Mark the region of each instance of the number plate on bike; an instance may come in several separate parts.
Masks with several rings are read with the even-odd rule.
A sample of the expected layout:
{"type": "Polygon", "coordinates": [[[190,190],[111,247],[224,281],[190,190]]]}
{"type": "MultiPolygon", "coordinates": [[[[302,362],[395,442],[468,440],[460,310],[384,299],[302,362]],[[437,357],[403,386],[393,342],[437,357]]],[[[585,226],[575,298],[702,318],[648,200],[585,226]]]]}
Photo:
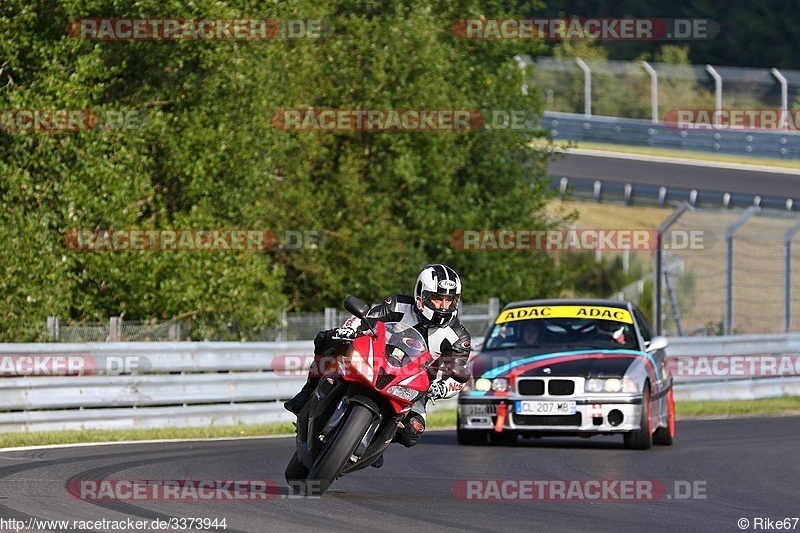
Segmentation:
{"type": "Polygon", "coordinates": [[[576,402],[572,401],[559,402],[547,401],[515,401],[515,413],[523,415],[541,415],[576,414],[576,402]]]}

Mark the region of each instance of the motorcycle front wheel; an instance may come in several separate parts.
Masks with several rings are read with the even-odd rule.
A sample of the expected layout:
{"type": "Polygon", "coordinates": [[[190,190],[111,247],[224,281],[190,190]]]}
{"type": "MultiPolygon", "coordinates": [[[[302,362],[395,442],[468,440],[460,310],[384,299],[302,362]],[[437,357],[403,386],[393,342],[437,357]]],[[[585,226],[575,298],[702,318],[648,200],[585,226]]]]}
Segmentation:
{"type": "Polygon", "coordinates": [[[373,419],[373,413],[362,405],[353,403],[350,413],[342,423],[341,429],[337,432],[332,442],[320,453],[306,478],[305,491],[307,495],[320,496],[326,492],[332,483],[339,475],[346,466],[347,462],[366,433],[373,419]]]}

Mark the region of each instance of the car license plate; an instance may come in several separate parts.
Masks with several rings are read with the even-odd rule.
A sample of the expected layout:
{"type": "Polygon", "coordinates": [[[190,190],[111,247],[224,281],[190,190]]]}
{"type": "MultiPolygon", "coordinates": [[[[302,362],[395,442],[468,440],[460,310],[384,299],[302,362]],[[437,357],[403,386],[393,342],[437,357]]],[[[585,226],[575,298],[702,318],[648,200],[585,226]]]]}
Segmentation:
{"type": "Polygon", "coordinates": [[[515,401],[515,413],[525,415],[540,415],[563,414],[576,414],[576,402],[572,401],[559,402],[547,401],[515,401]]]}
{"type": "Polygon", "coordinates": [[[466,409],[466,416],[475,415],[497,415],[497,404],[467,404],[464,406],[466,409]]]}

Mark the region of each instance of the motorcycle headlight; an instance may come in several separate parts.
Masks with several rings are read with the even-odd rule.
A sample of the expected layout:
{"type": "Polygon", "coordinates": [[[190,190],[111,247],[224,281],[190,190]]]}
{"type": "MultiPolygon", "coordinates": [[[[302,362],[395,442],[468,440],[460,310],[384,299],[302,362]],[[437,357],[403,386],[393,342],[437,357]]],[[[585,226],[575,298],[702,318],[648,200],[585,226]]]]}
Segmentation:
{"type": "Polygon", "coordinates": [[[410,402],[415,401],[422,393],[416,390],[406,387],[397,385],[399,386],[393,386],[386,389],[386,392],[410,402]]]}
{"type": "Polygon", "coordinates": [[[591,378],[586,380],[584,388],[585,392],[589,392],[598,393],[602,392],[615,393],[633,393],[638,392],[638,388],[634,382],[628,378],[591,378]]]}

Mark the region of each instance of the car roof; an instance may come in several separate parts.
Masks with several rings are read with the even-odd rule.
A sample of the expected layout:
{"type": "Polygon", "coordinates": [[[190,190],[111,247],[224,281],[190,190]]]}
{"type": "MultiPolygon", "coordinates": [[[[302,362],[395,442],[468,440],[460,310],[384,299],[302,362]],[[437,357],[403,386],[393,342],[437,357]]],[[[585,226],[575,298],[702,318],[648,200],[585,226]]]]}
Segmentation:
{"type": "Polygon", "coordinates": [[[541,306],[572,305],[585,306],[601,306],[628,309],[631,304],[627,301],[606,299],[598,299],[583,298],[579,299],[542,299],[511,302],[504,306],[502,310],[514,309],[522,307],[541,306]]]}

